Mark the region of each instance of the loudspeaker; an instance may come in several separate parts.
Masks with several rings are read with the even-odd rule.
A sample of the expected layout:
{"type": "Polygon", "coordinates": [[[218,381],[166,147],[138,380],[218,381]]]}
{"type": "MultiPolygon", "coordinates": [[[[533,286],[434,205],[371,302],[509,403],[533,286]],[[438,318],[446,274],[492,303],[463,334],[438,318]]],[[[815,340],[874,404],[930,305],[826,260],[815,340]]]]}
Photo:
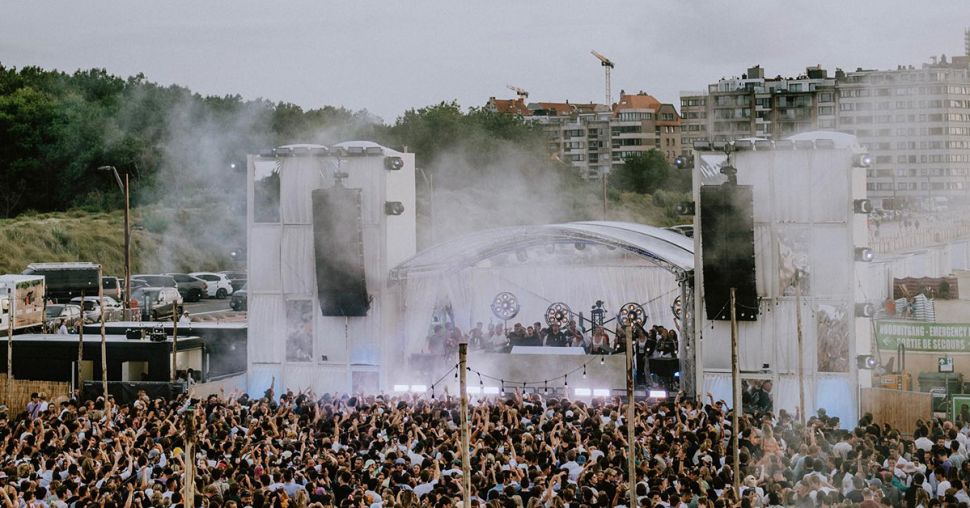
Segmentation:
{"type": "Polygon", "coordinates": [[[318,298],[322,314],[326,316],[366,316],[369,309],[370,303],[366,288],[363,247],[361,200],[361,190],[344,188],[338,184],[333,188],[312,190],[313,225],[318,298]]]}
{"type": "Polygon", "coordinates": [[[756,321],[758,313],[758,298],[755,277],[754,231],[753,216],[753,190],[751,186],[727,185],[706,185],[701,187],[701,233],[705,307],[709,320],[730,320],[730,288],[736,288],[736,316],[739,321],[756,321]]]}

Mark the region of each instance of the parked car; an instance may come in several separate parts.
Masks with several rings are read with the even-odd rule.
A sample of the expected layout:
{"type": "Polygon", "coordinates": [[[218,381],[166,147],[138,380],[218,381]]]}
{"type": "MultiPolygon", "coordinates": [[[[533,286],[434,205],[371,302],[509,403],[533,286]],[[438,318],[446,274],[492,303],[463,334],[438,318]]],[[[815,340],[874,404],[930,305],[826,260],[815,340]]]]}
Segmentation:
{"type": "Polygon", "coordinates": [[[245,272],[231,271],[222,271],[217,273],[223,274],[227,276],[231,282],[232,286],[234,290],[238,290],[245,286],[247,282],[247,275],[245,272]]]}
{"type": "MultiPolygon", "coordinates": [[[[97,322],[101,320],[102,310],[100,306],[100,299],[96,296],[85,296],[82,303],[82,297],[76,297],[71,299],[72,304],[81,306],[83,310],[83,317],[85,322],[97,322]]],[[[123,313],[123,307],[121,303],[111,297],[103,296],[104,304],[104,313],[105,321],[116,319],[123,313]]]]}
{"type": "Polygon", "coordinates": [[[122,288],[123,284],[122,280],[114,276],[102,276],[101,280],[102,284],[102,291],[104,296],[108,296],[117,300],[122,300],[122,288]]]}
{"type": "Polygon", "coordinates": [[[174,278],[167,275],[145,274],[137,274],[131,276],[133,282],[132,283],[133,288],[137,288],[135,280],[145,282],[148,287],[168,287],[177,288],[177,284],[174,278]]]}
{"type": "Polygon", "coordinates": [[[201,300],[203,296],[208,292],[206,281],[188,274],[178,273],[168,273],[167,275],[172,277],[176,282],[178,290],[185,301],[192,302],[197,302],[201,300]]]}
{"type": "Polygon", "coordinates": [[[221,273],[203,272],[195,272],[188,274],[206,281],[207,295],[210,298],[224,299],[233,293],[234,289],[230,279],[227,275],[221,273]]]}
{"type": "Polygon", "coordinates": [[[165,287],[144,287],[136,289],[132,292],[132,299],[137,301],[143,320],[153,320],[172,319],[173,315],[181,315],[183,311],[183,299],[177,288],[165,287]]]}
{"type": "Polygon", "coordinates": [[[248,293],[245,285],[231,295],[230,306],[234,311],[240,311],[247,310],[248,306],[248,293]]]}
{"type": "Polygon", "coordinates": [[[68,329],[72,330],[81,324],[81,307],[73,304],[48,304],[45,310],[45,326],[48,331],[55,334],[60,325],[61,320],[64,320],[68,329]]]}

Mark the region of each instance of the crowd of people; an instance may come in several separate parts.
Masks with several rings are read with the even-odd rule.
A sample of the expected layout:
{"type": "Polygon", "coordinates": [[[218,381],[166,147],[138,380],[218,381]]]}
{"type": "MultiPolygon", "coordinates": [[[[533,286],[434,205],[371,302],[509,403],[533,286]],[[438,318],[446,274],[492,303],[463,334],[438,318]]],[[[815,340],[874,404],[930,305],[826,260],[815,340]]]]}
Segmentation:
{"type": "MultiPolygon", "coordinates": [[[[27,407],[10,413],[0,406],[0,438],[5,449],[0,466],[0,501],[7,507],[57,506],[182,507],[186,462],[195,463],[195,507],[460,507],[462,488],[458,399],[445,395],[437,398],[331,395],[285,391],[279,395],[271,388],[261,397],[216,394],[200,401],[150,399],[143,394],[131,404],[115,404],[113,400],[35,399],[27,407]],[[186,458],[185,423],[192,411],[198,423],[193,455],[186,458]]],[[[913,440],[865,415],[854,429],[839,429],[839,422],[822,411],[802,425],[786,411],[744,414],[735,430],[727,404],[708,395],[702,399],[635,403],[635,476],[638,507],[877,506],[961,506],[969,501],[970,461],[966,460],[969,424],[939,420],[919,421],[913,440]],[[740,442],[740,489],[733,489],[731,434],[737,430],[740,442]]],[[[625,405],[618,399],[572,400],[511,392],[503,397],[473,401],[470,410],[470,479],[473,507],[567,507],[628,506],[625,405]]]]}

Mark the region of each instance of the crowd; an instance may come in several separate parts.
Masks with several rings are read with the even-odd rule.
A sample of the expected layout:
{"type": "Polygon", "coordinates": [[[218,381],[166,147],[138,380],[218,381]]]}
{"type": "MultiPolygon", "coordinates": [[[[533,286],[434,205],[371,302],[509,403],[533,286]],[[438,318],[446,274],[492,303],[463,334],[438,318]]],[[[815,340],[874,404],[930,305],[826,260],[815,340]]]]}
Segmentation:
{"type": "MultiPolygon", "coordinates": [[[[184,464],[191,459],[197,467],[195,507],[459,507],[462,480],[458,404],[454,397],[398,398],[285,392],[276,395],[271,387],[263,397],[213,395],[190,406],[183,400],[150,400],[144,395],[129,405],[115,405],[111,399],[85,402],[36,398],[18,414],[0,413],[0,438],[5,449],[0,466],[0,500],[6,507],[65,506],[183,507],[184,464]],[[193,457],[185,457],[184,423],[192,410],[198,423],[193,457]]],[[[959,506],[969,502],[970,462],[966,460],[969,424],[938,420],[918,422],[914,441],[864,415],[855,429],[844,430],[822,411],[802,426],[787,412],[744,414],[734,430],[726,403],[708,395],[703,401],[637,402],[635,447],[637,504],[644,507],[801,506],[959,506]],[[733,490],[730,436],[739,431],[742,488],[733,490]]],[[[512,393],[505,397],[471,403],[471,505],[495,507],[627,506],[627,449],[623,402],[607,399],[581,401],[512,393]]]]}

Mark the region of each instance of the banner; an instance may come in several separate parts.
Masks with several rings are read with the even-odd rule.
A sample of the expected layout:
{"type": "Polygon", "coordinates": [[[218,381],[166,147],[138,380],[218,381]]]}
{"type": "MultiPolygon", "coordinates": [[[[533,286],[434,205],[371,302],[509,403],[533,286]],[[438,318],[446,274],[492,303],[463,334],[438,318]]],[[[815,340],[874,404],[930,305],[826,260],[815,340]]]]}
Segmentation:
{"type": "Polygon", "coordinates": [[[876,321],[876,335],[877,345],[880,350],[895,351],[900,343],[904,345],[907,351],[939,352],[944,353],[970,353],[970,324],[958,323],[943,323],[900,321],[876,321]]]}

